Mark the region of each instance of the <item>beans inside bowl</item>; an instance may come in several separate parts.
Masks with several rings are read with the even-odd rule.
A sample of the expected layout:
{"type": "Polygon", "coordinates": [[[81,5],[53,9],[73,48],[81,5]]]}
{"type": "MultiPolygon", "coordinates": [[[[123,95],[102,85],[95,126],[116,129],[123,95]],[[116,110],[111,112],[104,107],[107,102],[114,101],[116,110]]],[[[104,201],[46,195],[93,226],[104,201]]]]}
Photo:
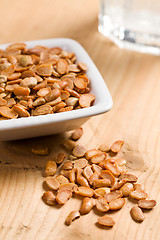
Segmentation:
{"type": "Polygon", "coordinates": [[[17,118],[42,115],[63,112],[89,107],[92,105],[95,99],[95,95],[90,92],[90,81],[86,74],[87,66],[85,63],[77,61],[75,53],[64,50],[60,47],[49,47],[38,45],[29,49],[25,43],[15,43],[6,47],[6,50],[0,50],[0,120],[12,119],[17,118]]]}

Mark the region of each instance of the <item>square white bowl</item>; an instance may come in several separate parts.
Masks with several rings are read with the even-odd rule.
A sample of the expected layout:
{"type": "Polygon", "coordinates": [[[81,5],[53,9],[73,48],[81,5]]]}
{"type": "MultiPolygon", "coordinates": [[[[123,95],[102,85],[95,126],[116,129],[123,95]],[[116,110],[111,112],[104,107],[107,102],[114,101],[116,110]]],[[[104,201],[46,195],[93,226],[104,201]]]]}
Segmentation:
{"type": "MultiPolygon", "coordinates": [[[[31,48],[37,45],[42,45],[48,47],[52,47],[57,46],[76,54],[77,61],[87,63],[88,69],[86,73],[88,78],[90,79],[91,93],[93,93],[96,97],[94,104],[90,107],[66,112],[51,114],[37,116],[33,116],[26,118],[20,118],[16,119],[4,120],[0,121],[0,140],[3,141],[14,140],[34,137],[55,134],[60,133],[78,128],[92,116],[104,113],[108,111],[112,108],[112,98],[106,85],[101,75],[93,62],[87,53],[84,49],[79,43],[74,40],[66,38],[58,38],[54,39],[46,39],[42,40],[30,41],[26,42],[28,48],[31,48]]],[[[9,44],[0,45],[0,49],[5,49],[9,44]]]]}

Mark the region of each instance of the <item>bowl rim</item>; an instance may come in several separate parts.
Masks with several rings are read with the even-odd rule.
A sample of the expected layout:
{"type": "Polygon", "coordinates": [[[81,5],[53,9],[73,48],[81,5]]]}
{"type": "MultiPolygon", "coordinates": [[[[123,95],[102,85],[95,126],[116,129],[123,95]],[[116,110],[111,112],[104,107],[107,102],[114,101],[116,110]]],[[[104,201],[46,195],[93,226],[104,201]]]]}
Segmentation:
{"type": "MultiPolygon", "coordinates": [[[[45,39],[29,41],[24,41],[29,48],[37,45],[41,45],[51,47],[58,46],[64,48],[62,49],[69,48],[76,54],[78,61],[79,58],[84,59],[84,61],[87,65],[89,69],[87,71],[87,76],[90,78],[96,77],[98,80],[93,83],[91,79],[91,83],[93,86],[92,92],[96,91],[98,97],[98,101],[92,106],[87,108],[78,109],[66,112],[49,114],[36,116],[31,116],[27,118],[23,118],[3,120],[0,121],[0,131],[3,131],[13,129],[17,129],[26,127],[41,126],[45,124],[49,124],[59,122],[67,121],[75,119],[90,117],[96,115],[104,113],[108,111],[112,108],[113,104],[112,98],[110,93],[100,73],[88,54],[82,46],[76,41],[72,39],[68,38],[52,38],[50,39],[45,39]]],[[[9,45],[13,43],[7,44],[1,44],[0,47],[1,49],[5,49],[9,45]]]]}

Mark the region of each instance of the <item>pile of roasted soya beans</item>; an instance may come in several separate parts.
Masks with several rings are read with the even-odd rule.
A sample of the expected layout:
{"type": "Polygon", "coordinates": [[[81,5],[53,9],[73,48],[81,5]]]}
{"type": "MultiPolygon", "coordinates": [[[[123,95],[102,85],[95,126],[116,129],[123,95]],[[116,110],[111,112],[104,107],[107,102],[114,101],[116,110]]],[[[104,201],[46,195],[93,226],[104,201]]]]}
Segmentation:
{"type": "Polygon", "coordinates": [[[76,61],[75,53],[64,50],[59,47],[50,48],[42,46],[36,46],[27,50],[26,43],[15,43],[10,45],[4,50],[0,50],[0,120],[1,120],[49,114],[63,112],[87,107],[91,106],[95,99],[94,95],[90,93],[89,80],[85,73],[87,70],[87,65],[84,63],[76,61]]]}
{"type": "MultiPolygon", "coordinates": [[[[125,204],[125,198],[129,197],[137,201],[137,205],[133,207],[130,212],[133,219],[138,222],[142,222],[144,219],[143,209],[151,209],[156,205],[156,201],[147,199],[148,195],[141,184],[137,183],[138,178],[134,175],[127,172],[125,164],[126,164],[126,160],[122,158],[108,158],[108,152],[110,151],[116,155],[120,150],[124,143],[124,142],[120,140],[116,141],[110,146],[103,144],[99,146],[99,149],[95,149],[87,150],[76,142],[83,134],[83,129],[79,128],[74,131],[71,136],[71,139],[67,139],[63,144],[70,153],[67,157],[63,152],[58,153],[54,160],[48,161],[44,173],[46,177],[45,182],[51,190],[44,193],[42,197],[43,201],[48,205],[64,204],[71,198],[73,194],[79,195],[84,197],[79,211],[74,211],[70,212],[65,222],[69,226],[72,222],[72,221],[78,218],[82,215],[88,214],[94,207],[100,212],[105,213],[121,209],[125,204]],[[58,170],[56,165],[60,165],[58,170]]],[[[110,215],[105,214],[104,216],[97,218],[98,225],[102,225],[104,226],[111,227],[116,223],[110,215]]],[[[44,155],[48,154],[48,148],[32,148],[32,153],[37,154],[44,155]]]]}

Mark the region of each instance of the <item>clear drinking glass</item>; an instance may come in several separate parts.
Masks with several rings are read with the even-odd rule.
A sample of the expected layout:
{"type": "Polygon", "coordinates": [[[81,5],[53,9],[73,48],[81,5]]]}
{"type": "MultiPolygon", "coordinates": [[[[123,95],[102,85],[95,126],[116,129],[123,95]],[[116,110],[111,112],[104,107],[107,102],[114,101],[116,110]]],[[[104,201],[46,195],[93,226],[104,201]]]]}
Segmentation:
{"type": "Polygon", "coordinates": [[[99,28],[99,31],[109,38],[119,46],[146,53],[152,53],[150,54],[160,55],[160,0],[100,0],[99,28]]]}

